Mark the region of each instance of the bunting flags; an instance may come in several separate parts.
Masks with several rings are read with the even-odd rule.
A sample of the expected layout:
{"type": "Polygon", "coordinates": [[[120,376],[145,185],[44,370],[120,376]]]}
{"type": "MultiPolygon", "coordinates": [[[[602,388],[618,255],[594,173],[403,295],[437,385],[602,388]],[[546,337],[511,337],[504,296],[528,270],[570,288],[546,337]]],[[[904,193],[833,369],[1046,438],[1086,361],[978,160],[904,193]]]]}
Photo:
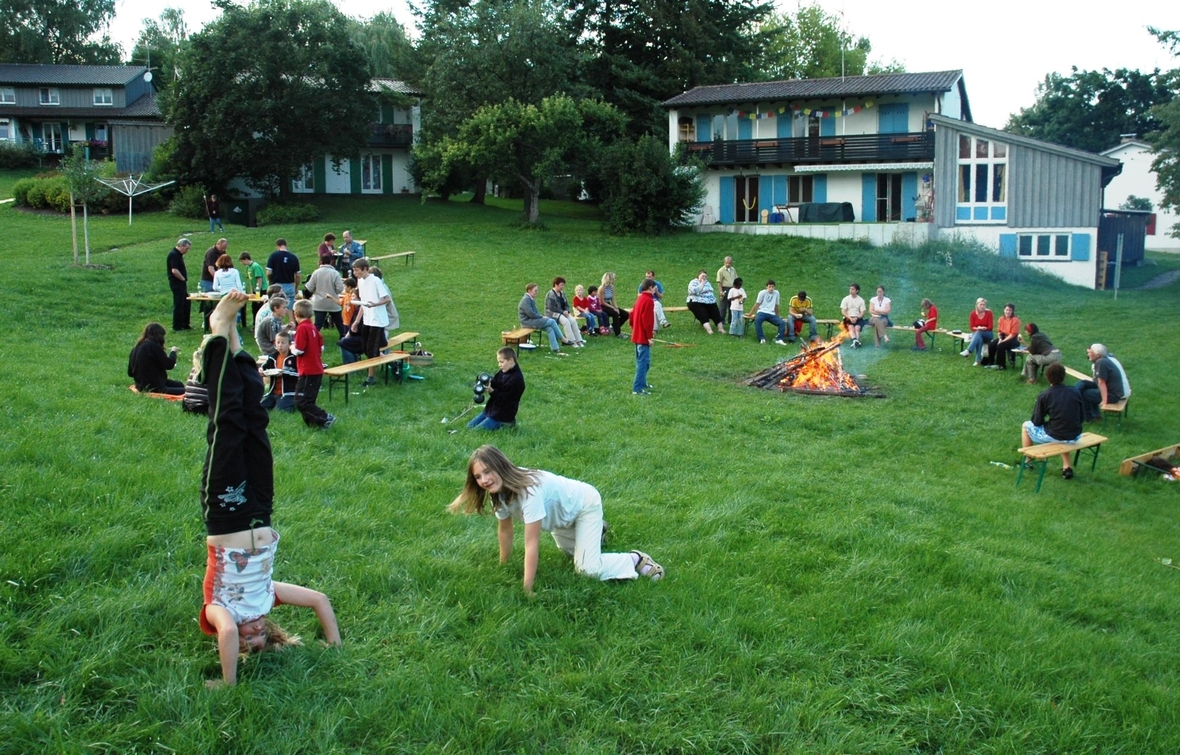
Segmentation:
{"type": "MultiPolygon", "coordinates": [[[[808,108],[792,107],[791,112],[793,117],[798,118],[810,117],[823,118],[841,118],[857,113],[874,106],[874,101],[867,101],[863,104],[843,109],[830,109],[824,110],[808,108]]],[[[742,118],[753,120],[763,120],[783,116],[787,111],[787,106],[781,106],[776,109],[765,112],[750,112],[733,109],[730,114],[742,118]]]]}

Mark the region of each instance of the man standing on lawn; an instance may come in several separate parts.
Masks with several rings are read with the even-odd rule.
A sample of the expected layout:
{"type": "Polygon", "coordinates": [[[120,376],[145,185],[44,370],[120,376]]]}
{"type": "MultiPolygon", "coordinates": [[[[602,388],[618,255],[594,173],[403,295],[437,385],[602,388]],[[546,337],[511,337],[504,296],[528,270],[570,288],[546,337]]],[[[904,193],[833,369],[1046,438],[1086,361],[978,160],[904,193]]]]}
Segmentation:
{"type": "Polygon", "coordinates": [[[204,256],[200,279],[200,290],[207,293],[213,291],[213,283],[218,259],[225,253],[228,247],[228,242],[226,238],[220,238],[217,242],[206,251],[204,256]]]}
{"type": "Polygon", "coordinates": [[[720,292],[718,302],[722,309],[723,319],[728,315],[727,309],[729,300],[728,295],[729,290],[733,287],[734,281],[737,277],[736,270],[733,265],[733,258],[727,255],[724,259],[723,265],[717,272],[717,288],[720,292]]]}
{"type": "Polygon", "coordinates": [[[298,257],[287,249],[287,243],[284,238],[278,238],[275,243],[276,249],[268,258],[265,271],[270,284],[277,284],[281,286],[289,304],[296,300],[296,284],[301,282],[301,272],[298,257]]]}
{"type": "Polygon", "coordinates": [[[191,249],[191,241],[186,238],[180,238],[172,250],[168,253],[166,263],[170,288],[173,299],[172,331],[190,330],[191,305],[188,299],[186,266],[183,257],[191,249]]]}
{"type": "MultiPolygon", "coordinates": [[[[1037,396],[1031,420],[1022,426],[1022,447],[1026,448],[1035,444],[1058,443],[1074,444],[1079,440],[1083,431],[1083,407],[1081,394],[1076,388],[1064,386],[1065,367],[1060,362],[1047,365],[1045,372],[1050,387],[1037,396]]],[[[1061,454],[1063,466],[1062,477],[1067,480],[1072,478],[1074,474],[1070,462],[1070,452],[1061,454]]]]}
{"type": "Polygon", "coordinates": [[[650,351],[654,336],[655,318],[655,296],[656,282],[651,277],[641,283],[638,296],[630,315],[631,339],[634,345],[636,354],[636,372],[633,384],[633,395],[650,395],[651,387],[647,382],[647,376],[650,366],[650,351]]]}

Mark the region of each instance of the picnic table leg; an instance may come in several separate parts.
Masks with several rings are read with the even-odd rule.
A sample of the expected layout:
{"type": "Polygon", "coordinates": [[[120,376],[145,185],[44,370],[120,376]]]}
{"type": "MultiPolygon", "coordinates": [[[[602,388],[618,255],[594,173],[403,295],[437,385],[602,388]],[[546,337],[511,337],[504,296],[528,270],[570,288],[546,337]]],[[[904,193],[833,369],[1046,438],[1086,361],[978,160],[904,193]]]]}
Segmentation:
{"type": "Polygon", "coordinates": [[[1047,467],[1047,459],[1040,460],[1038,465],[1039,473],[1035,493],[1039,493],[1047,467]]]}
{"type": "Polygon", "coordinates": [[[349,396],[350,392],[349,387],[349,380],[350,374],[346,372],[344,376],[345,388],[345,396],[346,406],[349,402],[349,396]]]}
{"type": "Polygon", "coordinates": [[[1016,488],[1020,485],[1025,468],[1025,464],[1027,460],[1027,457],[1021,456],[1021,459],[1017,462],[1018,472],[1018,476],[1016,482],[1016,488]]]}

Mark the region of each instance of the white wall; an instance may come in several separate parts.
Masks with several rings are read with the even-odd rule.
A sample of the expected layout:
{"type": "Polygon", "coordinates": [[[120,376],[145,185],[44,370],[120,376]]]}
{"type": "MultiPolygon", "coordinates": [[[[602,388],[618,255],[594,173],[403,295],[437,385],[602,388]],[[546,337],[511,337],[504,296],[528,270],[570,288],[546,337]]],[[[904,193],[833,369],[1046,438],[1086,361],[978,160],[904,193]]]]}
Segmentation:
{"type": "Polygon", "coordinates": [[[1102,154],[1123,161],[1122,173],[1113,179],[1104,191],[1104,208],[1116,209],[1132,195],[1151,199],[1157,218],[1155,236],[1146,236],[1146,249],[1153,250],[1180,251],[1180,239],[1167,235],[1172,227],[1180,222],[1180,216],[1172,212],[1161,211],[1159,207],[1163,194],[1156,186],[1156,174],[1150,169],[1154,156],[1143,146],[1136,143],[1127,143],[1102,154]]]}
{"type": "Polygon", "coordinates": [[[326,167],[325,174],[325,183],[324,192],[330,194],[351,194],[350,161],[346,158],[341,160],[338,164],[333,161],[332,156],[324,157],[326,167]]]}
{"type": "Polygon", "coordinates": [[[1002,226],[965,226],[942,230],[936,235],[939,240],[975,240],[998,253],[999,247],[999,238],[1001,234],[1085,234],[1090,236],[1090,259],[1086,261],[1048,261],[1022,260],[1021,264],[1032,266],[1061,279],[1068,283],[1094,289],[1097,266],[1097,228],[1051,228],[1047,229],[1027,228],[1014,229],[1002,226]]]}

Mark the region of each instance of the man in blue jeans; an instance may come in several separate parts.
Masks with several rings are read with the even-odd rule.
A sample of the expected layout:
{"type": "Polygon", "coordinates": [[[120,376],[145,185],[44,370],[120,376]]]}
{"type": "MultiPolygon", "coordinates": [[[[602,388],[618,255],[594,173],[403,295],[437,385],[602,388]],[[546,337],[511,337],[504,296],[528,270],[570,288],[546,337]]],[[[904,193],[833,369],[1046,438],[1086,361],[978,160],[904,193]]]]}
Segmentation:
{"type": "Polygon", "coordinates": [[[487,388],[489,396],[485,409],[466,425],[470,429],[497,430],[505,426],[514,427],[520,400],[526,388],[524,378],[516,359],[516,352],[510,347],[503,347],[497,353],[497,361],[500,369],[492,378],[487,388]]]}
{"type": "Polygon", "coordinates": [[[650,350],[654,335],[655,319],[655,297],[656,282],[650,278],[644,280],[640,287],[638,296],[630,315],[631,339],[634,345],[636,354],[636,372],[633,384],[633,395],[649,395],[652,387],[647,382],[647,376],[650,366],[650,350]]]}
{"type": "Polygon", "coordinates": [[[557,321],[549,317],[544,317],[539,313],[536,303],[536,295],[539,287],[537,283],[531,282],[526,285],[526,292],[518,306],[518,316],[521,326],[544,331],[548,337],[552,353],[560,354],[560,347],[561,331],[557,321]]]}
{"type": "Polygon", "coordinates": [[[753,312],[755,316],[755,331],[760,344],[766,344],[763,328],[763,323],[768,321],[779,328],[775,343],[781,345],[786,345],[784,338],[786,331],[786,321],[779,316],[780,293],[776,289],[775,280],[768,280],[765,289],[758,294],[753,312]]]}

